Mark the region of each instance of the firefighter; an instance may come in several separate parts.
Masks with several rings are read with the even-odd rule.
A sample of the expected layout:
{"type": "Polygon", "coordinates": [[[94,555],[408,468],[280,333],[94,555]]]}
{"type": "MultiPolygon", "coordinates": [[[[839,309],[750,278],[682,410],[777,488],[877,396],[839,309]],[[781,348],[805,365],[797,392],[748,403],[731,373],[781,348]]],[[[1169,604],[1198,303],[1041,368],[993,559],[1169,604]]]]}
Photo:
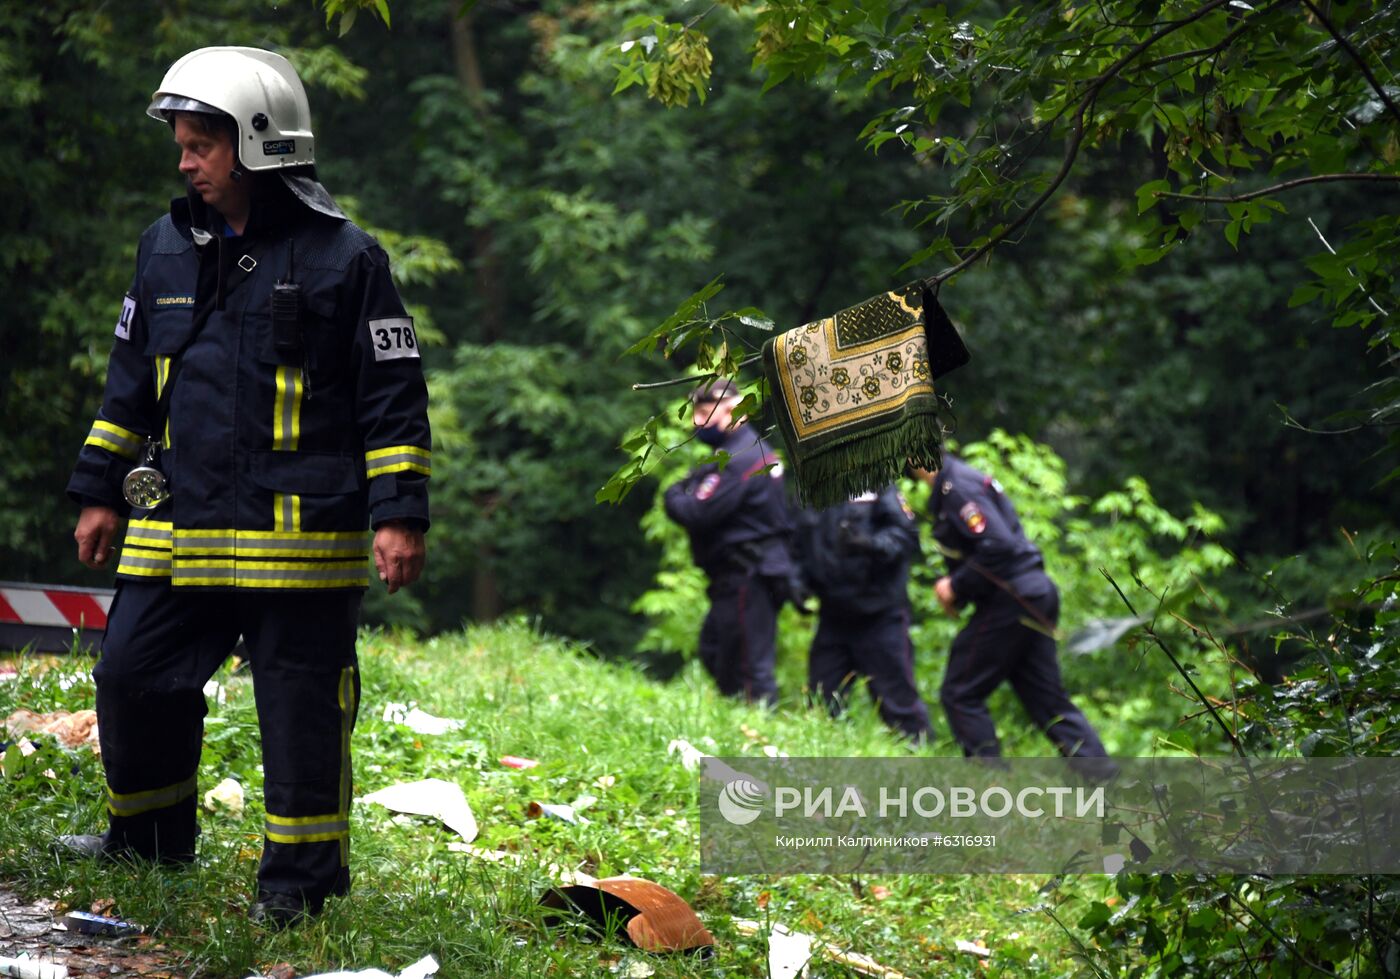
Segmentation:
{"type": "Polygon", "coordinates": [[[67,493],[82,507],[75,534],[82,563],[108,567],[121,517],[129,517],[116,569],[118,587],[94,676],[109,820],[105,835],[63,838],[66,849],[98,857],[132,856],[184,864],[195,857],[198,764],[206,709],[202,688],[242,636],[252,668],[262,744],[266,824],[252,917],[276,928],[297,922],[349,888],[350,740],[361,690],[354,635],[370,557],[390,594],[418,579],[424,564],[431,454],[426,391],[415,330],[392,283],[387,257],[374,239],[350,222],[315,176],[313,131],[305,91],[292,65],[280,55],[252,48],[214,47],[192,51],[169,68],[146,113],[171,127],[188,190],[139,240],[135,275],[116,324],[103,403],[80,453],[67,493]]]}
{"type": "Polygon", "coordinates": [[[884,721],[916,743],[931,739],[933,732],[928,713],[914,681],[907,588],[911,564],[920,551],[914,512],[894,485],[860,494],[841,504],[821,510],[805,509],[798,514],[795,553],[805,584],[820,601],[818,625],[809,653],[809,688],[824,700],[832,716],[838,716],[851,686],[858,675],[868,677],[869,690],[884,721]]]}
{"type": "Polygon", "coordinates": [[[692,395],[694,424],[698,440],[729,457],[723,467],[708,462],[668,489],[663,497],[667,514],[688,532],[694,562],[707,574],[709,606],[697,644],[700,659],[723,693],[770,705],[777,701],[778,691],[774,671],[777,616],[796,573],[788,549],[790,528],[779,461],[773,449],[747,423],[734,421],[733,411],[742,398],[736,386],[725,379],[699,387],[692,395]]]}
{"type": "Polygon", "coordinates": [[[946,452],[937,472],[917,471],[917,475],[931,486],[929,511],[934,523],[934,536],[950,570],[935,582],[935,594],[946,612],[955,619],[969,602],[975,606],[974,614],[952,643],[940,697],[953,734],[968,756],[999,757],[999,741],[985,701],[1003,681],[1009,682],[1036,726],[1045,732],[1062,755],[1097,759],[1107,755],[1097,733],[1068,697],[1061,680],[1054,631],[1058,623],[1059,599],[1057,588],[1045,572],[1041,551],[1027,539],[1015,510],[998,482],[946,452]]]}

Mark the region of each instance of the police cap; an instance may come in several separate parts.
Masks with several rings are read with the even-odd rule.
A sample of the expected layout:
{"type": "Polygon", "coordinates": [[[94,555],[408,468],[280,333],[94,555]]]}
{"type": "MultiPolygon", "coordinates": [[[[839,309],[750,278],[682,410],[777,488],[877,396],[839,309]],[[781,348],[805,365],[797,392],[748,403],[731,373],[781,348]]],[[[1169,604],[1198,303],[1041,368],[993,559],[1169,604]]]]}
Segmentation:
{"type": "Polygon", "coordinates": [[[703,383],[692,392],[690,397],[694,404],[708,404],[740,397],[741,393],[737,385],[727,379],[716,378],[703,383]]]}

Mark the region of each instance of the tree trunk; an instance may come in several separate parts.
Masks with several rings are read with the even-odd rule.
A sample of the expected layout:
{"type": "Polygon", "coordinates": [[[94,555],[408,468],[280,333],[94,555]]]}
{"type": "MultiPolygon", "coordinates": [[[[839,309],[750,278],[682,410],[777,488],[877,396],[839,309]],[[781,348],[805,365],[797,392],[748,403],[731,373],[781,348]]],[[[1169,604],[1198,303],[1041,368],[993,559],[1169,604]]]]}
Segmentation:
{"type": "MultiPolygon", "coordinates": [[[[482,223],[473,228],[473,267],[481,314],[478,321],[481,343],[492,343],[504,336],[505,292],[491,225],[482,223]]],[[[460,17],[449,14],[452,54],[458,79],[468,103],[484,126],[488,120],[486,90],[474,34],[473,14],[469,12],[460,17]]],[[[471,614],[476,621],[485,622],[496,619],[502,612],[499,585],[493,566],[494,557],[490,544],[483,544],[472,574],[471,614]]],[[[487,519],[495,505],[496,493],[486,493],[478,497],[479,508],[487,519]]]]}

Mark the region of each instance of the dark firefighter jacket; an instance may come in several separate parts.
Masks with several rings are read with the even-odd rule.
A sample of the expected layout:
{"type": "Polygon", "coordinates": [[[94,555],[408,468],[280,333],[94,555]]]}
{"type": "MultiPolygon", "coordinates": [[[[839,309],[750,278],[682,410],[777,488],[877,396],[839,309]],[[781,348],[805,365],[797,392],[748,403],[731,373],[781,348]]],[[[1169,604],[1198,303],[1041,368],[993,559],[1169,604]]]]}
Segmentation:
{"type": "Polygon", "coordinates": [[[730,573],[754,573],[786,582],[794,572],[787,545],[791,530],[778,457],[771,447],[744,425],[731,434],[719,449],[730,456],[723,470],[714,464],[705,464],[666,491],[664,501],[667,514],[688,531],[694,561],[713,580],[730,573]]]}
{"type": "Polygon", "coordinates": [[[358,588],[368,585],[369,528],[397,518],[426,529],[430,444],[426,391],[414,329],[391,280],[387,257],[374,239],[350,222],[313,212],[276,183],[261,183],[244,235],[230,238],[218,217],[196,198],[178,200],[139,239],[136,274],[116,329],[103,404],[79,456],[67,493],[82,505],[102,504],[127,514],[120,486],[154,429],[159,394],[172,374],[172,357],[180,355],[158,459],[173,498],[154,510],[132,513],[116,572],[120,578],[170,579],[175,586],[252,589],[358,588]],[[270,305],[274,282],[288,278],[301,286],[300,349],[275,343],[270,305]]]}
{"type": "Polygon", "coordinates": [[[910,566],[920,549],[912,513],[895,486],[888,486],[878,493],[869,492],[823,510],[804,509],[797,514],[796,555],[806,586],[821,600],[823,614],[869,615],[905,605],[910,566]]]}
{"type": "Polygon", "coordinates": [[[934,522],[934,536],[947,562],[954,595],[959,604],[983,601],[1005,591],[1023,595],[1042,594],[1046,587],[1041,552],[1026,537],[1014,508],[998,482],[946,452],[933,486],[928,507],[934,522]]]}

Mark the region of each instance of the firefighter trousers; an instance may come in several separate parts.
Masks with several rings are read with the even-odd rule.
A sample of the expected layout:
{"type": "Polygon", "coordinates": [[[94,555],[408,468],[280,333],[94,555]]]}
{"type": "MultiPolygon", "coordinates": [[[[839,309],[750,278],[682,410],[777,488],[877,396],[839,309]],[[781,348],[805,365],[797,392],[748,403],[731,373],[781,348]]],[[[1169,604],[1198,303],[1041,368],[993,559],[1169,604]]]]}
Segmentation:
{"type": "Polygon", "coordinates": [[[258,895],[290,894],[317,911],[327,896],[348,892],[349,807],[351,795],[350,740],[361,690],[354,642],[361,592],[186,592],[163,582],[121,582],[113,603],[99,661],[94,669],[100,742],[107,782],[108,844],[154,860],[193,860],[196,834],[197,776],[207,710],[203,688],[242,638],[252,670],[264,770],[265,840],[258,876],[258,895]]]}

